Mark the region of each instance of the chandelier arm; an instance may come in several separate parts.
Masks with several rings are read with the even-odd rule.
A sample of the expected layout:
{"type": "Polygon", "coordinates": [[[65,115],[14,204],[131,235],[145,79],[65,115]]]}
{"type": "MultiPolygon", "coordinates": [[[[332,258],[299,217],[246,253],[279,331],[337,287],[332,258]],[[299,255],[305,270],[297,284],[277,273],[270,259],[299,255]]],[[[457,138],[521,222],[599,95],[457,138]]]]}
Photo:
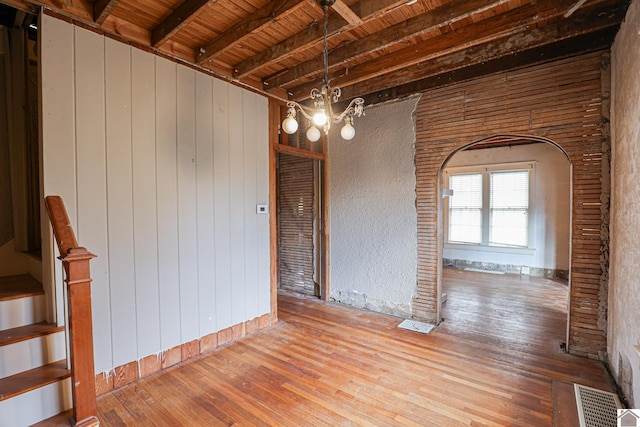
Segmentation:
{"type": "Polygon", "coordinates": [[[359,117],[363,114],[363,110],[364,100],[363,98],[354,98],[343,112],[338,115],[334,115],[332,111],[332,121],[335,123],[341,122],[345,116],[351,116],[355,115],[359,117]]]}
{"type": "Polygon", "coordinates": [[[313,120],[313,118],[311,114],[307,113],[307,112],[303,106],[298,103],[294,101],[288,101],[287,103],[287,107],[290,108],[294,108],[301,112],[301,113],[305,118],[309,120],[313,120]]]}

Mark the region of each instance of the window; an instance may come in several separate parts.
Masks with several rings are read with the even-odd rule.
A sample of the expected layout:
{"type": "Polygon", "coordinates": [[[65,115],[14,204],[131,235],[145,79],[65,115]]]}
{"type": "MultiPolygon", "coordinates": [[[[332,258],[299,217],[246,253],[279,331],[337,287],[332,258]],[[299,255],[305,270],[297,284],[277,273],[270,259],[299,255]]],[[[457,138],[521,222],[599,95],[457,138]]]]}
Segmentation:
{"type": "Polygon", "coordinates": [[[528,218],[529,196],[529,170],[519,171],[490,172],[490,222],[489,245],[495,245],[528,247],[528,218]]]}
{"type": "Polygon", "coordinates": [[[448,178],[448,186],[454,193],[448,200],[448,208],[447,243],[526,248],[529,246],[529,223],[530,175],[533,168],[533,163],[520,164],[514,165],[506,165],[478,167],[452,168],[445,173],[448,178]]]}
{"type": "Polygon", "coordinates": [[[482,207],[483,203],[482,184],[482,174],[462,174],[460,175],[451,175],[449,183],[450,187],[453,191],[454,197],[451,197],[449,207],[449,242],[482,244],[482,207]]]}

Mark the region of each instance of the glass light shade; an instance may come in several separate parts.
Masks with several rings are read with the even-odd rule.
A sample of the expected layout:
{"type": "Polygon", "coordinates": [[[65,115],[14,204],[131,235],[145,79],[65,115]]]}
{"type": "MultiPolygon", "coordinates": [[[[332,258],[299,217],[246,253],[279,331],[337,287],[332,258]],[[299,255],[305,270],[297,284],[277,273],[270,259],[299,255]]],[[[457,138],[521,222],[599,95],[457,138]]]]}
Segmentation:
{"type": "Polygon", "coordinates": [[[354,138],[355,134],[355,128],[350,124],[352,123],[346,123],[342,128],[340,134],[341,132],[341,137],[345,140],[350,140],[354,138]]]}
{"type": "Polygon", "coordinates": [[[315,142],[319,140],[321,135],[320,130],[314,126],[312,126],[307,130],[306,135],[307,139],[312,142],[315,142]]]}
{"type": "Polygon", "coordinates": [[[323,111],[319,111],[315,113],[313,117],[313,121],[316,126],[320,127],[325,125],[327,121],[327,117],[325,112],[323,111]]]}
{"type": "Polygon", "coordinates": [[[288,134],[293,134],[297,131],[298,127],[298,123],[295,118],[291,117],[287,117],[282,123],[282,129],[288,134]]]}

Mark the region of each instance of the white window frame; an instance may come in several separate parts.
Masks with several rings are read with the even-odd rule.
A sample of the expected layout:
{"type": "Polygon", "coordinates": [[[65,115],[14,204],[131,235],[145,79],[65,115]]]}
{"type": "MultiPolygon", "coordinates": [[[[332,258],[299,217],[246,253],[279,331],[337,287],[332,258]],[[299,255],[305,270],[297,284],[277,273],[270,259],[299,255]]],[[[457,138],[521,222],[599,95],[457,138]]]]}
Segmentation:
{"type": "Polygon", "coordinates": [[[483,175],[482,240],[481,244],[449,242],[449,197],[443,197],[443,221],[444,247],[447,248],[480,251],[527,254],[532,254],[535,250],[533,223],[535,216],[534,189],[536,161],[519,162],[455,167],[445,168],[443,172],[443,188],[449,189],[449,175],[480,173],[483,175]],[[529,196],[528,219],[528,247],[489,244],[490,222],[490,172],[499,172],[518,171],[520,170],[529,170],[529,196]]]}

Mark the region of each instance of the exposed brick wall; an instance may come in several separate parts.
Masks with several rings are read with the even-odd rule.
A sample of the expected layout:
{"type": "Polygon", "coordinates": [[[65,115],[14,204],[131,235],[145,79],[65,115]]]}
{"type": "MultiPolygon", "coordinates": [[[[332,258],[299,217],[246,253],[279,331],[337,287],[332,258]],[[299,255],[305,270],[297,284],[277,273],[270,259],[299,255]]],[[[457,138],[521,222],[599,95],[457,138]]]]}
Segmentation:
{"type": "Polygon", "coordinates": [[[442,256],[441,185],[441,171],[448,158],[457,151],[477,141],[491,141],[506,135],[520,135],[553,143],[565,152],[572,164],[572,219],[569,333],[568,346],[572,353],[601,358],[606,348],[606,273],[608,254],[608,161],[609,155],[608,116],[602,112],[608,108],[608,92],[603,82],[608,82],[608,53],[598,52],[525,69],[497,74],[423,93],[416,112],[417,137],[416,142],[416,155],[418,226],[418,286],[412,309],[415,318],[434,323],[440,320],[440,269],[442,256]]]}

